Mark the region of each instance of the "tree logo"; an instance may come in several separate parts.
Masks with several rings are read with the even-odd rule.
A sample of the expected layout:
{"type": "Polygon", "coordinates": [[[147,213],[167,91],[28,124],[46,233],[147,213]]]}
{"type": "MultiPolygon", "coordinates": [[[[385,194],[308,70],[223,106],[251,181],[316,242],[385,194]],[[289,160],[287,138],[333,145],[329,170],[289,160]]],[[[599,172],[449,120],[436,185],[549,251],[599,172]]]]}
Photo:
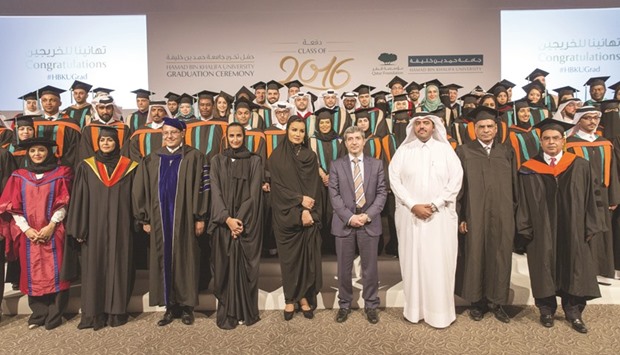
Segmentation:
{"type": "Polygon", "coordinates": [[[392,65],[394,61],[398,60],[397,59],[397,55],[392,53],[381,53],[378,58],[382,63],[383,61],[383,65],[392,65]]]}

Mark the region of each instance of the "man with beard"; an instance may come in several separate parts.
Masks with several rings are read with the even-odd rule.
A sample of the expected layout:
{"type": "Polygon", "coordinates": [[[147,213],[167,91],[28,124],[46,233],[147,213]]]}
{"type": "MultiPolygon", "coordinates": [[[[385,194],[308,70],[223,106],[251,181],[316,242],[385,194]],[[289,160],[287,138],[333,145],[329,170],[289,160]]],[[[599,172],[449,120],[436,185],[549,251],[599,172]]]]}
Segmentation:
{"type": "Polygon", "coordinates": [[[288,95],[287,96],[287,100],[299,92],[300,92],[303,85],[300,81],[296,80],[293,80],[286,83],[285,84],[288,90],[287,91],[288,95]]]}
{"type": "Polygon", "coordinates": [[[34,119],[35,131],[35,136],[47,138],[56,142],[55,154],[60,160],[60,164],[64,166],[75,167],[77,160],[78,149],[80,138],[80,127],[72,121],[66,115],[62,115],[59,109],[62,104],[60,94],[66,91],[52,86],[45,86],[37,91],[43,111],[42,117],[34,119]]]}
{"type": "Polygon", "coordinates": [[[262,81],[260,81],[250,86],[254,91],[253,96],[254,94],[254,99],[253,101],[260,106],[267,108],[266,99],[266,83],[262,81]]]}
{"type": "Polygon", "coordinates": [[[582,104],[581,100],[577,98],[569,98],[562,101],[561,100],[557,112],[551,117],[555,120],[559,120],[564,121],[568,123],[572,123],[574,117],[577,110],[582,104]]]}
{"type": "Polygon", "coordinates": [[[576,92],[580,91],[570,86],[564,86],[564,87],[553,89],[557,94],[558,92],[558,101],[561,103],[566,101],[567,99],[574,98],[576,92]]]}
{"type": "Polygon", "coordinates": [[[163,139],[161,135],[161,130],[164,118],[170,116],[166,103],[163,101],[152,101],[149,110],[149,114],[147,118],[149,122],[132,134],[130,138],[129,149],[129,156],[131,160],[141,162],[143,158],[155,151],[163,145],[163,139]]]}
{"type": "Polygon", "coordinates": [[[78,154],[78,164],[85,159],[94,156],[98,149],[98,143],[101,130],[103,126],[114,127],[116,132],[119,143],[119,150],[121,155],[129,156],[129,151],[127,143],[130,138],[129,127],[120,120],[121,110],[115,105],[114,100],[111,96],[105,96],[101,95],[92,100],[92,110],[94,114],[92,121],[82,129],[82,136],[79,147],[78,154]]]}
{"type": "Polygon", "coordinates": [[[181,95],[177,94],[173,92],[169,92],[164,96],[167,100],[167,105],[172,117],[176,117],[178,112],[181,95]]]}
{"type": "Polygon", "coordinates": [[[363,84],[352,90],[357,93],[357,98],[359,102],[359,108],[368,108],[372,107],[371,98],[370,92],[374,90],[376,88],[375,87],[368,85],[363,84]]]}
{"type": "Polygon", "coordinates": [[[71,86],[72,96],[75,101],[75,103],[63,111],[63,115],[66,115],[82,128],[89,123],[92,115],[91,106],[87,101],[88,95],[92,87],[92,85],[76,80],[71,86]]]}
{"type": "Polygon", "coordinates": [[[285,86],[280,83],[274,80],[270,80],[266,85],[267,104],[270,106],[274,104],[279,101],[280,97],[280,89],[285,86]]]}
{"type": "Polygon", "coordinates": [[[612,144],[609,140],[596,134],[602,114],[599,110],[592,106],[583,106],[577,110],[572,123],[575,127],[574,132],[566,139],[565,150],[589,161],[592,168],[592,176],[594,184],[594,188],[601,192],[594,197],[604,220],[607,231],[595,234],[590,242],[590,247],[595,269],[598,275],[606,278],[613,279],[615,275],[614,260],[614,245],[612,225],[612,215],[620,200],[620,181],[618,177],[618,167],[612,144]]]}
{"type": "Polygon", "coordinates": [[[413,109],[417,108],[420,104],[420,90],[422,87],[421,85],[413,81],[412,81],[405,87],[405,91],[409,97],[409,99],[412,104],[412,109],[413,109]]]}
{"type": "Polygon", "coordinates": [[[136,94],[136,104],[138,109],[129,116],[127,120],[131,132],[134,132],[148,123],[147,118],[149,114],[150,99],[150,95],[154,95],[155,93],[148,90],[138,89],[130,92],[136,94]]]}
{"type": "Polygon", "coordinates": [[[354,112],[356,108],[357,102],[357,94],[354,92],[350,91],[348,92],[344,92],[341,96],[342,101],[343,105],[346,110],[347,113],[350,114],[354,112]]]}
{"type": "Polygon", "coordinates": [[[594,77],[589,79],[583,86],[589,86],[590,99],[584,102],[586,106],[592,106],[599,105],[605,98],[606,88],[605,84],[609,77],[610,76],[604,76],[602,77],[594,77]]]}

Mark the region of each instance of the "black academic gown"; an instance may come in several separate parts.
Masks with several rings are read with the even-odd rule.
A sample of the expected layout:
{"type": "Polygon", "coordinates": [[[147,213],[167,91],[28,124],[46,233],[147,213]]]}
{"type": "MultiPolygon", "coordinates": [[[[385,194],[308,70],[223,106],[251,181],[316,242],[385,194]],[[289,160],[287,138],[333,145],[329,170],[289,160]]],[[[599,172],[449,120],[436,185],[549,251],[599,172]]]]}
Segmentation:
{"type": "Polygon", "coordinates": [[[281,267],[285,302],[289,304],[299,302],[302,298],[306,298],[312,307],[316,307],[316,297],[322,286],[321,241],[320,231],[322,224],[319,213],[322,209],[321,190],[323,186],[318,174],[318,165],[316,156],[309,148],[301,147],[301,151],[285,138],[284,142],[275,149],[268,161],[268,165],[271,176],[271,191],[273,214],[273,227],[278,249],[281,267]],[[301,216],[304,208],[301,204],[303,196],[309,196],[315,200],[315,204],[310,212],[315,223],[310,226],[303,226],[301,216]]]}
{"type": "Polygon", "coordinates": [[[195,221],[206,221],[208,206],[209,189],[208,180],[208,166],[205,155],[190,146],[184,145],[171,155],[166,147],[162,147],[145,158],[139,166],[132,191],[134,216],[140,224],[150,224],[151,228],[150,236],[149,301],[150,306],[176,305],[195,306],[198,302],[198,285],[200,265],[200,250],[197,239],[205,236],[195,237],[195,221]],[[163,181],[160,176],[166,177],[163,181]]]}
{"type": "Polygon", "coordinates": [[[583,139],[576,135],[566,138],[566,150],[589,161],[592,168],[592,175],[594,180],[595,188],[600,192],[596,197],[596,204],[605,220],[606,231],[596,235],[590,243],[597,274],[609,278],[614,278],[615,274],[614,261],[614,245],[612,229],[612,212],[608,210],[610,205],[616,205],[620,204],[620,181],[618,177],[618,169],[617,162],[614,158],[614,153],[612,145],[610,141],[602,137],[598,137],[592,142],[583,139]]]}
{"type": "MultiPolygon", "coordinates": [[[[9,214],[1,217],[6,219],[4,221],[0,221],[0,296],[0,305],[2,302],[4,292],[5,276],[5,254],[8,250],[5,250],[6,240],[5,238],[10,238],[10,231],[8,228],[11,218],[9,214]]],[[[6,149],[0,148],[0,196],[12,172],[18,168],[13,157],[6,149]]],[[[7,280],[7,282],[11,282],[19,280],[19,275],[15,275],[18,277],[11,280],[7,280]]],[[[17,264],[17,273],[19,273],[19,264],[17,264]]],[[[8,278],[10,275],[6,274],[8,278]]]]}
{"type": "Polygon", "coordinates": [[[459,214],[459,220],[467,223],[468,232],[464,235],[459,236],[459,248],[456,279],[456,294],[471,302],[476,302],[485,299],[495,304],[504,305],[508,303],[512,260],[512,252],[515,230],[514,219],[517,197],[517,180],[514,153],[510,146],[494,143],[489,156],[478,140],[457,147],[456,152],[462,163],[464,174],[462,188],[459,194],[457,210],[459,214]]]}
{"type": "Polygon", "coordinates": [[[101,127],[105,126],[116,127],[120,145],[121,154],[128,157],[129,155],[129,148],[127,144],[130,138],[130,134],[128,126],[119,121],[113,122],[106,124],[100,121],[93,121],[93,122],[82,128],[82,134],[78,150],[78,165],[85,159],[94,155],[98,149],[98,141],[101,129],[101,127]]]}
{"type": "MultiPolygon", "coordinates": [[[[79,241],[84,241],[81,245],[81,306],[82,318],[79,327],[91,327],[97,322],[96,318],[103,316],[105,321],[112,325],[126,319],[127,308],[133,288],[134,280],[133,253],[133,231],[134,225],[132,215],[131,196],[134,177],[138,164],[125,157],[121,157],[114,170],[110,171],[101,163],[91,157],[81,162],[77,168],[66,225],[68,238],[65,250],[65,261],[71,260],[68,254],[76,251],[71,247],[79,241]]],[[[77,275],[71,275],[71,269],[75,272],[78,268],[65,265],[66,279],[74,279],[77,275]]]]}
{"type": "Polygon", "coordinates": [[[89,124],[92,116],[92,105],[88,104],[83,107],[79,108],[75,108],[72,106],[66,108],[62,113],[66,115],[75,123],[81,128],[82,128],[89,124]]]}
{"type": "MultiPolygon", "coordinates": [[[[618,103],[612,101],[601,105],[602,116],[600,122],[599,129],[602,129],[602,135],[613,143],[613,158],[616,162],[620,161],[620,116],[618,103]]],[[[615,269],[620,271],[620,209],[616,208],[613,214],[612,218],[613,248],[615,269]]],[[[617,173],[620,177],[620,164],[616,164],[618,169],[617,173]]]]}
{"type": "Polygon", "coordinates": [[[208,232],[212,240],[212,254],[211,261],[214,274],[214,294],[218,300],[217,317],[217,326],[224,329],[232,329],[237,326],[239,320],[243,320],[247,326],[259,321],[258,298],[258,281],[261,250],[263,216],[262,211],[262,187],[263,166],[260,156],[252,155],[246,159],[237,159],[233,162],[230,158],[218,153],[211,161],[210,175],[212,204],[208,232]],[[243,221],[244,232],[234,240],[226,221],[230,217],[243,221]],[[234,172],[235,166],[242,173],[242,177],[236,178],[234,172]]]}
{"type": "Polygon", "coordinates": [[[595,192],[589,162],[570,153],[565,153],[554,169],[546,164],[541,154],[526,162],[519,171],[520,191],[520,203],[517,210],[516,223],[518,235],[530,241],[527,247],[527,257],[531,283],[532,293],[535,298],[570,295],[590,299],[600,297],[595,268],[587,237],[601,232],[606,228],[595,203],[595,192]]]}

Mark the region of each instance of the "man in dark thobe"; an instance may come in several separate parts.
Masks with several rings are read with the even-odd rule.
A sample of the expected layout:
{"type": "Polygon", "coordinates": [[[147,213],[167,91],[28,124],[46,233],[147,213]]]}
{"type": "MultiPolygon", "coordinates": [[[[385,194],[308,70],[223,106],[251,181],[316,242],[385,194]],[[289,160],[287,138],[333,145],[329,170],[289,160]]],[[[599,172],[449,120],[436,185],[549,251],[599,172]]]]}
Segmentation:
{"type": "Polygon", "coordinates": [[[143,230],[150,235],[149,302],[151,306],[166,305],[166,312],[157,325],[163,326],[180,317],[184,324],[189,325],[194,322],[193,308],[198,304],[198,287],[200,264],[200,250],[197,238],[203,235],[208,207],[209,181],[208,167],[205,155],[190,146],[183,144],[186,125],[181,121],[165,117],[162,131],[164,145],[142,161],[136,176],[133,189],[134,215],[137,221],[143,225],[143,230]]]}

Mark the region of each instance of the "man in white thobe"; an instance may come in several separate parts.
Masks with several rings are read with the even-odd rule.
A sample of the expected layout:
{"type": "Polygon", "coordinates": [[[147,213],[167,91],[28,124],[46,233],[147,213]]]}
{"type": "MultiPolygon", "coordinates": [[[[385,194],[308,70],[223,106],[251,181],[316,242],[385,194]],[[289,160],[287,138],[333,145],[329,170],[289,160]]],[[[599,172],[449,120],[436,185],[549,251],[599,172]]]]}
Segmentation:
{"type": "Polygon", "coordinates": [[[440,118],[425,112],[415,113],[407,128],[407,135],[403,143],[396,152],[389,166],[390,184],[396,198],[395,220],[399,247],[400,265],[405,299],[404,306],[404,316],[409,322],[418,323],[421,319],[434,328],[446,328],[456,319],[454,299],[454,290],[458,243],[457,234],[458,219],[455,210],[455,202],[462,183],[463,173],[459,159],[447,140],[445,128],[440,118]]]}

